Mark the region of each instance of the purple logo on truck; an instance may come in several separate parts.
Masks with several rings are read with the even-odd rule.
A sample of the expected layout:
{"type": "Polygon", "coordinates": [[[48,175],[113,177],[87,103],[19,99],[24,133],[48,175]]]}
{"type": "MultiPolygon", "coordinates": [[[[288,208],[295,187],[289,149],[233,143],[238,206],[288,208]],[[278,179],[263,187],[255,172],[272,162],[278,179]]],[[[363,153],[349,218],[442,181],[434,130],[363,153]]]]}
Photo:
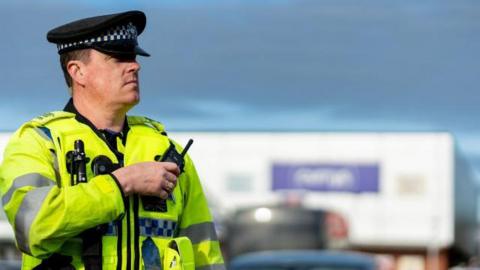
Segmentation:
{"type": "Polygon", "coordinates": [[[279,163],[274,163],[272,169],[273,180],[272,185],[272,190],[280,190],[299,189],[315,191],[324,191],[347,192],[355,193],[370,192],[379,192],[379,168],[378,164],[333,164],[311,163],[301,164],[279,163]]]}

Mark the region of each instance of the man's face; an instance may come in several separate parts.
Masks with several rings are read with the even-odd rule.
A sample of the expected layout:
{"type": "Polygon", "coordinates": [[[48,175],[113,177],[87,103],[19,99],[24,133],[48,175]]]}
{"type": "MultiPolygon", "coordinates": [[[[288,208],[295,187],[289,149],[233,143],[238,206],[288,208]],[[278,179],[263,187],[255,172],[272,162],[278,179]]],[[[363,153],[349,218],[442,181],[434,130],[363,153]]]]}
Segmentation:
{"type": "Polygon", "coordinates": [[[139,92],[139,82],[138,73],[140,66],[136,59],[135,55],[131,55],[118,57],[114,57],[100,52],[96,50],[91,50],[89,57],[89,61],[85,64],[86,70],[86,82],[85,86],[92,96],[94,98],[107,106],[118,107],[129,109],[138,103],[140,99],[139,92]]]}

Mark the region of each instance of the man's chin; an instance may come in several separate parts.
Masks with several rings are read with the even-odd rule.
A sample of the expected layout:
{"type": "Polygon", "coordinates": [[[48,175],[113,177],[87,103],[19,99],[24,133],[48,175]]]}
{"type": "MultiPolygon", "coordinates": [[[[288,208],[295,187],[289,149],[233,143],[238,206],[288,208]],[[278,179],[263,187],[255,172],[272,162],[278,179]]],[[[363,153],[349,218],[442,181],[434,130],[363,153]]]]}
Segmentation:
{"type": "Polygon", "coordinates": [[[137,97],[133,97],[130,101],[129,99],[129,105],[133,106],[137,105],[140,101],[140,96],[135,96],[137,97]]]}
{"type": "Polygon", "coordinates": [[[129,110],[140,102],[140,96],[138,95],[134,95],[136,96],[132,96],[122,102],[124,107],[127,107],[128,109],[129,110]]]}

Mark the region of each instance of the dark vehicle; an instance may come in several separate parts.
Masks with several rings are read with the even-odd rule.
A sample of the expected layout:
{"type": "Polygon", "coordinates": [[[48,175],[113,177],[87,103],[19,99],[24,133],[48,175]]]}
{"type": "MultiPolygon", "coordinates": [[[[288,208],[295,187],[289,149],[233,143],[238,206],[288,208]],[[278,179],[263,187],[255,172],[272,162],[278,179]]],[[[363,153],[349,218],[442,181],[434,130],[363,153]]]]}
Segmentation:
{"type": "Polygon", "coordinates": [[[0,269],[5,270],[20,270],[21,268],[21,261],[6,261],[0,260],[0,269]]]}
{"type": "Polygon", "coordinates": [[[250,253],[239,256],[232,260],[229,266],[228,270],[376,270],[376,265],[374,257],[366,254],[351,252],[337,251],[291,250],[289,251],[269,251],[250,253]]]}
{"type": "MultiPolygon", "coordinates": [[[[228,237],[225,241],[226,252],[227,258],[233,258],[241,254],[258,251],[273,250],[292,250],[299,249],[306,250],[327,249],[332,247],[333,237],[330,222],[335,215],[327,211],[308,209],[301,207],[293,207],[282,205],[277,205],[273,206],[262,206],[240,209],[236,211],[227,224],[228,237]]],[[[338,224],[334,224],[334,228],[339,228],[338,224]]]]}

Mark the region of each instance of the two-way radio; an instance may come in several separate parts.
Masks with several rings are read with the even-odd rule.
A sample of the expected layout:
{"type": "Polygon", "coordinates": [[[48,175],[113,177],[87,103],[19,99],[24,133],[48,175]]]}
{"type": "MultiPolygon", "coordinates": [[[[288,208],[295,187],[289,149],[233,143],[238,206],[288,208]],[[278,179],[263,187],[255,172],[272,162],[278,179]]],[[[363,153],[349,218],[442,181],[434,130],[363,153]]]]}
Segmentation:
{"type": "MultiPolygon", "coordinates": [[[[186,154],[193,142],[191,138],[181,153],[177,151],[174,144],[170,141],[170,145],[163,155],[154,157],[156,161],[165,162],[171,162],[176,163],[180,170],[180,175],[184,170],[185,162],[184,158],[186,154]]],[[[167,201],[156,196],[141,196],[141,198],[144,210],[148,211],[161,212],[167,212],[168,210],[167,205],[167,201]]],[[[169,194],[169,198],[173,195],[169,194]]]]}
{"type": "Polygon", "coordinates": [[[183,172],[185,164],[184,159],[185,156],[190,147],[193,143],[193,139],[189,139],[185,147],[181,153],[178,153],[173,143],[169,143],[171,144],[162,156],[157,156],[155,160],[157,161],[166,162],[172,162],[176,164],[179,168],[181,173],[183,172]]]}

